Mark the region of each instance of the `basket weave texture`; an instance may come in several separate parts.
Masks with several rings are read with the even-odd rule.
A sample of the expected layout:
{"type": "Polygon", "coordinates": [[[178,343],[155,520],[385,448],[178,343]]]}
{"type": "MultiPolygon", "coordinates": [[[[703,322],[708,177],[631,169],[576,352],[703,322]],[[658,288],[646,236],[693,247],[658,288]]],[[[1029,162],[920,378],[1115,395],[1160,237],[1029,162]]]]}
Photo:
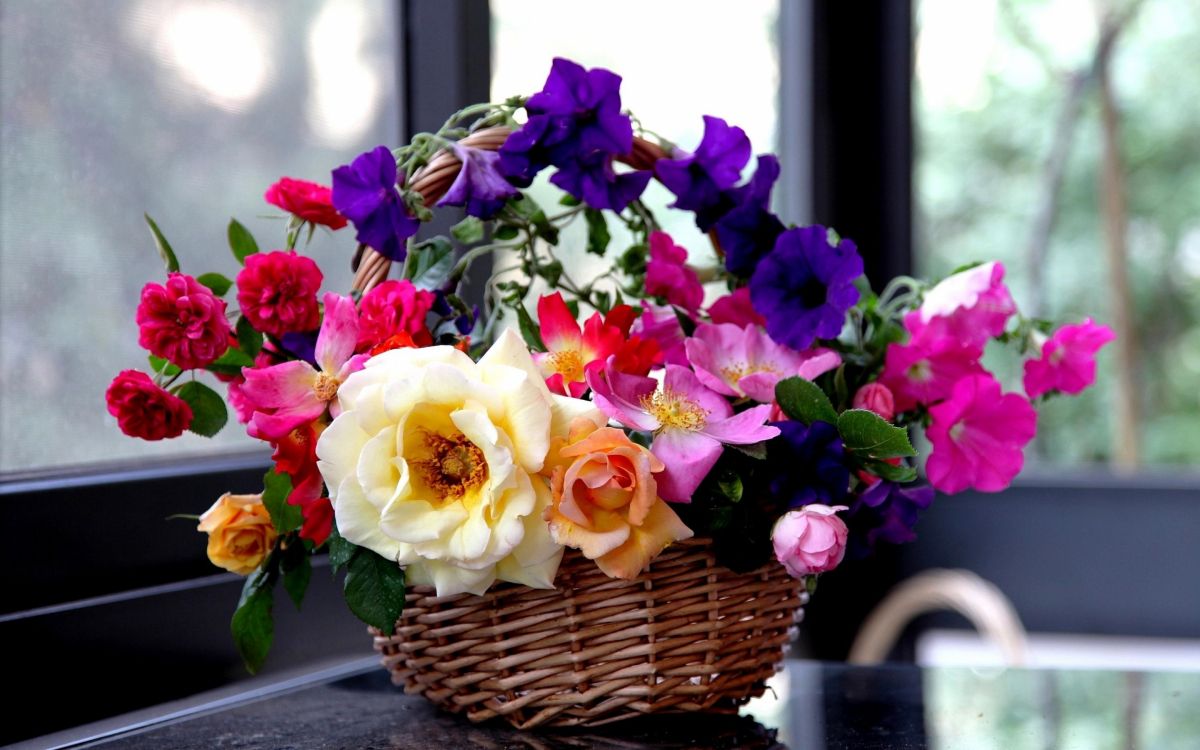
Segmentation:
{"type": "Polygon", "coordinates": [[[538,726],[594,726],[654,713],[699,711],[733,712],[750,698],[761,695],[783,657],[783,651],[808,599],[803,582],[790,578],[782,566],[772,563],[754,572],[739,574],[717,565],[708,541],[693,539],[671,545],[639,578],[629,581],[610,578],[575,550],[567,549],[553,590],[539,590],[513,584],[498,584],[482,596],[463,594],[438,598],[430,587],[410,587],[405,610],[392,637],[374,630],[375,644],[395,683],[475,722],[501,717],[522,730],[538,726]]]}

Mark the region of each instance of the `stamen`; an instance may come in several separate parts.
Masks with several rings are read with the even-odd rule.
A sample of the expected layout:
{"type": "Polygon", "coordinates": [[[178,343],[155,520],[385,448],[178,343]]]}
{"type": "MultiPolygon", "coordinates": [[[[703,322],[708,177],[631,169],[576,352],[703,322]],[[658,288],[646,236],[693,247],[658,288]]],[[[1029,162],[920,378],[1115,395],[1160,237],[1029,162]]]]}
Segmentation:
{"type": "Polygon", "coordinates": [[[323,372],[319,372],[313,387],[314,392],[318,399],[325,402],[331,401],[336,395],[341,382],[335,377],[323,372]]]}
{"type": "Polygon", "coordinates": [[[424,437],[425,446],[429,449],[430,459],[410,462],[426,485],[443,499],[460,498],[473,489],[483,484],[488,475],[487,463],[482,450],[461,433],[451,437],[428,433],[424,437]]]}
{"type": "Polygon", "coordinates": [[[676,428],[694,432],[704,427],[707,421],[707,412],[697,403],[685,395],[664,389],[641,397],[640,405],[660,422],[663,428],[676,428]]]}

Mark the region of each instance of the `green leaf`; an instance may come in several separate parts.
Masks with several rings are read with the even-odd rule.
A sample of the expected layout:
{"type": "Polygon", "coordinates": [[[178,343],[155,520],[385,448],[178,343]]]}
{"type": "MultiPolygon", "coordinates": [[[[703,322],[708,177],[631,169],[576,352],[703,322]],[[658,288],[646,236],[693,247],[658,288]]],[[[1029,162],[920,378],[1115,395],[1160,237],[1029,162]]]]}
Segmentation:
{"type": "Polygon", "coordinates": [[[246,257],[259,252],[258,245],[249,231],[239,222],[235,219],[231,219],[227,232],[229,245],[237,261],[244,265],[246,257]]]}
{"type": "Polygon", "coordinates": [[[494,239],[502,241],[508,241],[514,239],[518,236],[519,232],[518,228],[512,225],[505,224],[497,228],[493,234],[494,239]]]}
{"type": "Polygon", "coordinates": [[[449,239],[443,236],[436,236],[417,244],[411,249],[409,258],[405,267],[405,276],[418,288],[433,290],[441,287],[446,281],[452,269],[454,260],[454,249],[449,239]]]}
{"type": "Polygon", "coordinates": [[[729,444],[727,447],[734,449],[743,454],[755,459],[762,460],[766,459],[768,454],[767,449],[767,444],[765,441],[751,444],[729,444]]]}
{"type": "Polygon", "coordinates": [[[814,383],[798,376],[793,376],[780,381],[776,387],[776,399],[780,407],[788,417],[808,425],[815,421],[823,421],[833,425],[838,424],[838,416],[828,397],[821,388],[814,383]]]}
{"type": "Polygon", "coordinates": [[[547,350],[541,338],[539,326],[534,322],[523,304],[518,303],[514,306],[518,316],[519,328],[523,338],[528,346],[535,352],[545,352],[547,350]]]}
{"type": "Polygon", "coordinates": [[[734,503],[740,502],[743,495],[743,484],[740,476],[734,472],[726,471],[717,479],[717,488],[721,494],[734,503]]]}
{"type": "Polygon", "coordinates": [[[837,426],[847,449],[878,459],[911,456],[916,454],[905,429],[891,424],[873,412],[863,409],[852,409],[844,412],[837,418],[837,426]]]}
{"type": "Polygon", "coordinates": [[[861,463],[863,467],[867,472],[886,480],[899,483],[907,483],[913,481],[917,478],[917,470],[913,467],[903,465],[895,466],[882,461],[868,460],[861,463]]]}
{"type": "Polygon", "coordinates": [[[181,369],[176,365],[163,358],[151,354],[148,358],[150,367],[154,373],[163,375],[167,377],[171,377],[180,373],[181,369]]]}
{"type": "Polygon", "coordinates": [[[696,327],[696,323],[687,312],[678,307],[672,306],[673,311],[679,323],[685,337],[690,337],[695,331],[696,327]]]}
{"type": "Polygon", "coordinates": [[[253,361],[261,351],[263,343],[263,335],[254,328],[247,318],[240,316],[235,329],[239,347],[244,354],[253,361]]]}
{"type": "Polygon", "coordinates": [[[337,528],[335,522],[332,526],[330,535],[327,540],[327,546],[331,567],[334,572],[347,565],[360,548],[342,537],[337,528]]]}
{"type": "Polygon", "coordinates": [[[176,256],[170,245],[154,221],[148,214],[144,214],[144,218],[150,230],[157,249],[161,257],[168,272],[177,272],[181,269],[176,256]]]}
{"type": "Polygon", "coordinates": [[[219,358],[206,367],[209,371],[224,375],[240,375],[243,367],[252,367],[255,361],[241,349],[234,347],[229,347],[219,358]]]}
{"type": "Polygon", "coordinates": [[[231,287],[233,282],[222,274],[216,273],[206,273],[195,278],[198,282],[211,290],[217,297],[223,297],[231,287]]]}
{"type": "Polygon", "coordinates": [[[263,481],[264,487],[262,498],[264,505],[267,509],[278,534],[286,534],[301,528],[303,521],[303,516],[300,506],[288,504],[287,499],[293,488],[289,474],[277,472],[272,468],[265,473],[263,481]]]}
{"type": "Polygon", "coordinates": [[[600,256],[604,255],[611,240],[611,236],[603,213],[597,209],[587,208],[584,213],[588,229],[588,237],[587,252],[600,256]]]}
{"type": "Polygon", "coordinates": [[[311,579],[312,569],[310,557],[300,543],[292,545],[294,549],[299,549],[299,553],[289,568],[287,559],[285,560],[283,581],[285,589],[293,602],[297,610],[300,610],[308,586],[311,579]]]}
{"type": "Polygon", "coordinates": [[[350,560],[344,585],[344,595],[349,608],[359,619],[389,635],[394,633],[396,622],[403,610],[405,602],[405,572],[393,561],[384,558],[370,550],[364,549],[350,560]]]}
{"type": "Polygon", "coordinates": [[[272,612],[275,575],[266,569],[268,564],[247,578],[239,603],[231,622],[231,630],[235,643],[248,671],[253,674],[259,670],[264,662],[272,644],[274,632],[272,612]]]}
{"type": "Polygon", "coordinates": [[[484,233],[484,224],[479,218],[472,216],[468,216],[449,229],[451,234],[460,244],[469,245],[478,242],[483,239],[484,233]]]}
{"type": "Polygon", "coordinates": [[[572,207],[580,205],[581,203],[580,199],[568,194],[564,194],[559,200],[559,204],[563,206],[572,207]]]}
{"type": "Polygon", "coordinates": [[[188,430],[206,437],[212,437],[226,424],[228,417],[226,406],[223,399],[212,389],[197,381],[190,381],[181,386],[175,394],[190,405],[194,417],[188,430]]]}

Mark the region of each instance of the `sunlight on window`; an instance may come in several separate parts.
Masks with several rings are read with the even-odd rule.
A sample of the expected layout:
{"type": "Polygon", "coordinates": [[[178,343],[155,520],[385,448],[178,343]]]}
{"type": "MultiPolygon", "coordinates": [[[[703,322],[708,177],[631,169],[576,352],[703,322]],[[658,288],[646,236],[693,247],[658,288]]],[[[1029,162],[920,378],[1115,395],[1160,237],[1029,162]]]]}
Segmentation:
{"type": "Polygon", "coordinates": [[[988,103],[991,94],[985,75],[993,42],[996,10],[995,0],[927,0],[921,7],[921,30],[917,39],[916,70],[923,96],[929,104],[940,108],[973,110],[980,109],[988,103]]]}
{"type": "Polygon", "coordinates": [[[360,144],[375,117],[381,91],[381,82],[375,65],[366,56],[366,42],[372,20],[363,4],[354,0],[327,0],[315,18],[307,39],[308,66],[312,81],[306,108],[306,118],[313,133],[332,147],[345,148],[360,144]]]}

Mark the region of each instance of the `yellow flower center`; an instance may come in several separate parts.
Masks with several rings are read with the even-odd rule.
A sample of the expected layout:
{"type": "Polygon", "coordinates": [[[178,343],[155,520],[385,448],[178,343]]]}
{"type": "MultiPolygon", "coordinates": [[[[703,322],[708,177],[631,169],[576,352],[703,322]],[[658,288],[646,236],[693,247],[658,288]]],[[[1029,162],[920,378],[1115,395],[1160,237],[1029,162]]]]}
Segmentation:
{"type": "Polygon", "coordinates": [[[907,371],[907,375],[910,380],[917,382],[926,382],[931,376],[931,368],[928,360],[919,360],[909,367],[907,371]]]}
{"type": "Polygon", "coordinates": [[[701,429],[706,423],[707,412],[693,400],[684,395],[663,389],[641,397],[640,406],[660,422],[661,428],[676,428],[691,431],[701,429]]]}
{"type": "Polygon", "coordinates": [[[443,500],[458,499],[482,485],[488,476],[488,467],[482,450],[461,433],[448,437],[428,432],[424,437],[424,445],[428,451],[429,459],[409,462],[428,488],[443,500]]]}
{"type": "Polygon", "coordinates": [[[583,360],[579,350],[567,350],[552,353],[546,358],[553,372],[561,374],[565,382],[580,382],[584,380],[583,360]]]}
{"type": "Polygon", "coordinates": [[[319,372],[313,387],[314,392],[318,399],[324,402],[332,401],[336,395],[341,382],[335,377],[323,372],[319,372]]]}
{"type": "Polygon", "coordinates": [[[763,363],[747,364],[749,363],[740,362],[721,369],[721,375],[727,382],[735,384],[742,378],[754,374],[762,372],[774,373],[778,374],[778,370],[769,364],[763,363]]]}

